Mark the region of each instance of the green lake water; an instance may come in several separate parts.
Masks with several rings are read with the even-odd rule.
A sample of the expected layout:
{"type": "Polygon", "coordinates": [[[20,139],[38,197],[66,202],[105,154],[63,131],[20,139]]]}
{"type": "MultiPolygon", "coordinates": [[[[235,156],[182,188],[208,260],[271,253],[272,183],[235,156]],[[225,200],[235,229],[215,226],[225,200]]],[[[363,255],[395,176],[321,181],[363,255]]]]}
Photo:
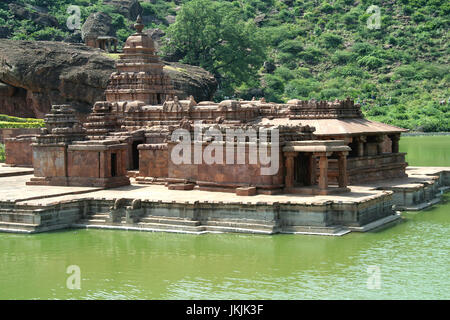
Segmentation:
{"type": "MultiPolygon", "coordinates": [[[[262,236],[258,235],[214,234],[200,236],[179,234],[92,230],[75,230],[32,235],[0,234],[0,299],[450,299],[450,201],[450,194],[446,193],[443,203],[425,211],[404,213],[405,222],[378,232],[352,233],[342,237],[291,235],[262,236]],[[66,269],[72,265],[79,266],[81,275],[81,289],[68,289],[66,283],[68,276],[66,269]]],[[[408,161],[410,165],[450,166],[450,136],[406,137],[401,139],[401,151],[409,152],[408,161]]]]}

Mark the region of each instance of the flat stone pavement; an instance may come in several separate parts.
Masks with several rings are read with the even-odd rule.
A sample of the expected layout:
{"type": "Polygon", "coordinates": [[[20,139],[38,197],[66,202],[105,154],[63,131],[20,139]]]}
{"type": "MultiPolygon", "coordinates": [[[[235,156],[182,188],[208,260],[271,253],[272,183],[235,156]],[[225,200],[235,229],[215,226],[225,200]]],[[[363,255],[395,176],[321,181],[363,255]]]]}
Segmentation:
{"type": "Polygon", "coordinates": [[[310,204],[319,205],[330,201],[348,203],[362,202],[379,197],[392,191],[377,190],[377,188],[390,186],[401,187],[414,187],[422,181],[429,181],[432,177],[424,177],[425,174],[433,174],[445,170],[450,172],[450,167],[442,168],[420,168],[414,167],[410,173],[411,177],[350,187],[351,192],[333,195],[289,195],[285,194],[275,195],[237,196],[233,193],[213,192],[194,190],[189,191],[177,190],[169,190],[163,185],[145,185],[135,184],[132,178],[132,185],[111,189],[107,189],[83,187],[33,186],[27,186],[24,182],[29,181],[32,175],[24,175],[4,177],[0,177],[0,201],[10,200],[25,204],[38,206],[85,198],[104,199],[112,200],[118,198],[139,199],[143,200],[185,203],[192,203],[196,201],[214,203],[259,203],[257,202],[271,204],[275,202],[299,204],[310,204]],[[411,173],[420,174],[420,176],[416,176],[411,173]]]}
{"type": "Polygon", "coordinates": [[[32,174],[34,171],[34,169],[33,168],[21,167],[14,167],[8,166],[4,164],[0,164],[0,177],[13,176],[28,174],[32,174]]]}
{"type": "Polygon", "coordinates": [[[14,201],[18,202],[33,199],[40,199],[48,197],[54,197],[59,195],[63,195],[84,192],[92,192],[98,190],[102,190],[101,188],[83,187],[74,187],[52,186],[27,186],[26,182],[30,180],[33,175],[19,175],[17,176],[0,176],[0,201],[14,201]]]}
{"type": "Polygon", "coordinates": [[[37,205],[47,205],[67,201],[86,198],[105,199],[111,200],[119,198],[138,199],[156,201],[174,201],[182,203],[194,203],[195,201],[215,203],[236,203],[240,202],[251,203],[263,202],[270,204],[277,202],[288,202],[302,204],[322,204],[328,201],[357,202],[364,201],[371,198],[376,198],[385,193],[387,191],[371,190],[367,187],[351,187],[351,192],[335,195],[320,196],[300,195],[272,195],[238,196],[233,193],[200,191],[196,190],[185,191],[181,190],[168,190],[165,186],[159,185],[141,185],[133,183],[134,178],[131,185],[112,189],[107,189],[76,187],[34,186],[28,186],[24,183],[30,179],[32,175],[9,177],[0,178],[0,201],[9,200],[14,200],[20,204],[37,205]]]}

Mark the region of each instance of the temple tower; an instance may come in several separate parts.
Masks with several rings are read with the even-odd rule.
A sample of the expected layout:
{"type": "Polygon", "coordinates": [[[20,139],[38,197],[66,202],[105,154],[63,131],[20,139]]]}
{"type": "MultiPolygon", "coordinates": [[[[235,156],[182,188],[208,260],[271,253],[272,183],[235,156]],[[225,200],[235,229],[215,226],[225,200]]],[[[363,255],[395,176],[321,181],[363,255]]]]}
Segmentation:
{"type": "Polygon", "coordinates": [[[110,76],[109,84],[105,93],[107,101],[111,102],[134,101],[138,100],[143,102],[147,105],[161,105],[164,101],[173,99],[174,94],[174,90],[169,76],[164,73],[163,69],[164,65],[156,54],[153,39],[146,34],[142,32],[144,27],[140,15],[134,26],[137,32],[130,36],[127,40],[119,60],[116,64],[117,71],[110,76]]]}

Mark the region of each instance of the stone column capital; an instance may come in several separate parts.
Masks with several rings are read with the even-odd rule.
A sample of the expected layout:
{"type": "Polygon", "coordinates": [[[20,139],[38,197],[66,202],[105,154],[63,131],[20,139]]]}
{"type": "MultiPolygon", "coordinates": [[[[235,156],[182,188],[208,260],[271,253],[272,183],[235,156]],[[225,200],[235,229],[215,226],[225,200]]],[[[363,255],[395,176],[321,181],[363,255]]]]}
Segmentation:
{"type": "Polygon", "coordinates": [[[332,152],[315,152],[311,154],[315,157],[327,157],[331,156],[332,152]]]}
{"type": "Polygon", "coordinates": [[[285,155],[283,156],[287,158],[292,157],[296,157],[298,154],[298,152],[293,152],[289,151],[291,152],[286,152],[282,153],[285,155]]]}
{"type": "Polygon", "coordinates": [[[355,140],[358,142],[363,143],[367,142],[367,136],[362,135],[360,136],[355,137],[355,140]]]}

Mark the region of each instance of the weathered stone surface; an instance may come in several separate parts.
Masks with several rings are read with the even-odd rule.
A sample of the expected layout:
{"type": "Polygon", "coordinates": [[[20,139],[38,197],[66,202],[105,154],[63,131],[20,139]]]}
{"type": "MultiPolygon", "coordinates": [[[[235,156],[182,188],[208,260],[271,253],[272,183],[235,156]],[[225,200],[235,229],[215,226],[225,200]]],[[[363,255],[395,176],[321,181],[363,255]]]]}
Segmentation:
{"type": "Polygon", "coordinates": [[[113,19],[106,13],[101,12],[97,12],[89,15],[89,16],[86,20],[81,29],[81,36],[84,41],[87,36],[93,37],[104,36],[115,36],[115,31],[111,24],[113,19]]]}
{"type": "Polygon", "coordinates": [[[126,16],[127,18],[131,20],[135,20],[136,19],[138,15],[142,13],[142,8],[137,0],[104,0],[102,4],[109,5],[115,7],[117,12],[122,14],[126,16]]]}
{"type": "Polygon", "coordinates": [[[154,42],[156,51],[158,54],[160,51],[160,47],[162,46],[162,42],[161,38],[165,35],[165,32],[159,28],[154,28],[156,29],[148,29],[144,30],[144,33],[151,37],[154,42]]]}
{"type": "Polygon", "coordinates": [[[31,20],[35,23],[42,26],[47,27],[57,27],[59,26],[58,22],[56,18],[42,11],[36,10],[39,7],[35,7],[33,11],[28,8],[14,3],[10,3],[9,6],[10,11],[14,14],[14,16],[20,19],[24,19],[31,20]]]}
{"type": "Polygon", "coordinates": [[[212,74],[202,68],[174,62],[165,62],[165,66],[164,70],[173,81],[174,89],[185,94],[179,94],[179,99],[185,99],[192,95],[196,101],[206,101],[213,100],[213,97],[218,85],[216,80],[212,74]]]}
{"type": "Polygon", "coordinates": [[[9,85],[5,83],[0,82],[0,96],[5,97],[10,97],[14,95],[15,89],[14,87],[9,85]]]}
{"type": "Polygon", "coordinates": [[[236,188],[236,195],[239,196],[252,196],[256,195],[256,188],[254,187],[239,187],[241,188],[236,188]]]}
{"type": "Polygon", "coordinates": [[[72,43],[83,43],[81,30],[75,30],[69,34],[63,41],[65,42],[72,43]]]}
{"type": "Polygon", "coordinates": [[[11,165],[24,166],[32,167],[33,163],[32,150],[30,146],[34,140],[34,136],[29,135],[27,136],[20,136],[14,139],[7,139],[5,144],[6,158],[6,163],[11,165]]]}
{"type": "Polygon", "coordinates": [[[2,128],[4,129],[0,129],[0,144],[4,144],[6,139],[10,138],[14,138],[18,136],[25,135],[36,135],[40,133],[40,128],[2,128]]]}
{"type": "Polygon", "coordinates": [[[50,110],[51,104],[61,104],[70,103],[79,113],[88,113],[94,101],[102,100],[109,76],[114,67],[114,61],[106,57],[97,50],[88,48],[83,45],[77,45],[54,42],[12,41],[14,40],[0,40],[0,81],[26,91],[26,97],[23,101],[24,105],[15,105],[17,109],[21,110],[20,114],[25,110],[31,110],[35,116],[41,117],[50,110]]]}
{"type": "MultiPolygon", "coordinates": [[[[52,104],[64,104],[69,103],[80,114],[88,114],[95,102],[105,100],[104,92],[111,74],[116,71],[115,60],[98,50],[87,47],[83,45],[41,41],[19,41],[0,39],[0,81],[15,88],[15,94],[8,98],[0,98],[0,113],[5,113],[10,115],[43,117],[50,109],[52,104]]],[[[210,100],[217,87],[217,83],[213,76],[202,68],[179,64],[166,63],[165,71],[167,71],[174,82],[174,87],[184,91],[186,96],[193,95],[197,101],[210,100]]]]}
{"type": "Polygon", "coordinates": [[[158,145],[142,145],[138,146],[139,152],[139,175],[143,177],[164,178],[168,177],[168,160],[169,156],[166,144],[161,144],[158,149],[158,145]]]}

